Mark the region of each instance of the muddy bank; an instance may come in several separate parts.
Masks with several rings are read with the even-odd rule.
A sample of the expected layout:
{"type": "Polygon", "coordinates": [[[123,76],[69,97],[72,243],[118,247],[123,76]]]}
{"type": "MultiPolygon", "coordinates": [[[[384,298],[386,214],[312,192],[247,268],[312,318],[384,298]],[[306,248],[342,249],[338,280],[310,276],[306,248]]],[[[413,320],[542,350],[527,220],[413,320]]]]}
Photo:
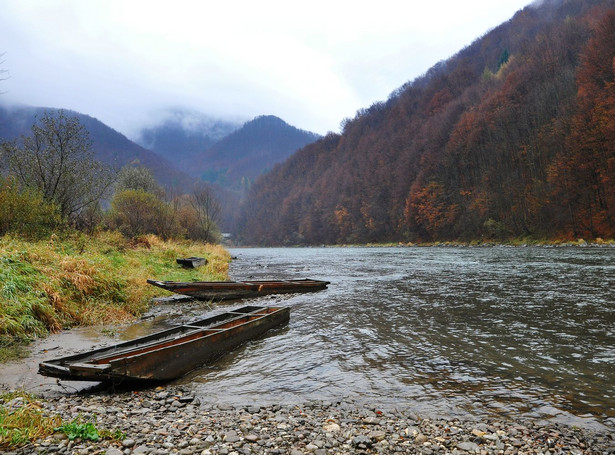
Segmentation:
{"type": "Polygon", "coordinates": [[[156,299],[149,311],[135,323],[122,325],[99,325],[65,330],[42,339],[35,340],[28,348],[30,354],[28,358],[8,362],[2,365],[0,372],[0,390],[23,390],[45,397],[74,393],[97,387],[97,383],[73,381],[59,381],[38,374],[38,364],[43,361],[66,356],[119,343],[156,332],[198,317],[217,308],[214,304],[192,300],[181,296],[156,299]]]}

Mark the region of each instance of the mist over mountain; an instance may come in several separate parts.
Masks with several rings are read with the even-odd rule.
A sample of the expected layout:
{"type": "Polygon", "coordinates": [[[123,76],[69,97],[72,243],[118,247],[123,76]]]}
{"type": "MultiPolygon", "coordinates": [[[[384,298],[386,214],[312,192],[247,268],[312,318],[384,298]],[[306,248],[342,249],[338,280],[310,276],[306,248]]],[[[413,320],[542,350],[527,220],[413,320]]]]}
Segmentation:
{"type": "MultiPolygon", "coordinates": [[[[94,118],[88,115],[68,110],[64,110],[68,115],[77,117],[84,127],[88,130],[95,158],[118,169],[127,164],[136,162],[152,170],[155,177],[160,183],[168,187],[177,186],[181,188],[191,188],[193,179],[176,168],[170,161],[147,149],[131,141],[127,137],[94,118]]],[[[0,105],[0,141],[12,140],[24,135],[30,135],[32,126],[36,121],[37,117],[42,117],[45,112],[51,112],[59,110],[52,108],[21,106],[6,106],[0,105]]]]}
{"type": "Polygon", "coordinates": [[[527,7],[450,58],[437,64],[423,75],[394,91],[387,100],[358,111],[355,117],[344,122],[342,135],[332,133],[299,151],[256,182],[245,201],[239,232],[245,243],[268,245],[293,244],[334,244],[401,241],[496,240],[524,237],[551,238],[615,238],[615,68],[615,0],[544,0],[527,7]]]}
{"type": "Polygon", "coordinates": [[[151,125],[142,128],[135,139],[136,143],[174,162],[178,160],[188,160],[197,154],[207,149],[224,137],[241,127],[241,123],[215,118],[202,113],[191,110],[177,108],[164,111],[160,116],[160,120],[151,125]]]}

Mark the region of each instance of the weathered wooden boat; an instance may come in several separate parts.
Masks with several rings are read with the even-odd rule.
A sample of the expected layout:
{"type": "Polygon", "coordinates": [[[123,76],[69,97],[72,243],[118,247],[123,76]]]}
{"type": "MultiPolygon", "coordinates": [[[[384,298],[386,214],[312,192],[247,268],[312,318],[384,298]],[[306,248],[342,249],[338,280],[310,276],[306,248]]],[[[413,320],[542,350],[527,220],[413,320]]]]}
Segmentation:
{"type": "Polygon", "coordinates": [[[189,257],[187,258],[177,258],[176,260],[177,264],[178,264],[185,268],[195,268],[200,267],[208,263],[206,258],[198,257],[189,257]]]}
{"type": "Polygon", "coordinates": [[[275,307],[247,306],[198,321],[108,347],[39,363],[39,374],[66,380],[93,381],[120,383],[125,382],[169,381],[180,377],[202,365],[209,363],[245,342],[260,336],[269,330],[288,322],[290,314],[289,307],[275,307]]]}
{"type": "Polygon", "coordinates": [[[294,279],[290,280],[277,280],[231,281],[209,282],[202,281],[188,282],[146,280],[150,284],[178,294],[187,295],[194,298],[204,300],[223,300],[247,298],[273,294],[296,293],[319,291],[325,289],[330,282],[324,281],[308,279],[294,279]]]}

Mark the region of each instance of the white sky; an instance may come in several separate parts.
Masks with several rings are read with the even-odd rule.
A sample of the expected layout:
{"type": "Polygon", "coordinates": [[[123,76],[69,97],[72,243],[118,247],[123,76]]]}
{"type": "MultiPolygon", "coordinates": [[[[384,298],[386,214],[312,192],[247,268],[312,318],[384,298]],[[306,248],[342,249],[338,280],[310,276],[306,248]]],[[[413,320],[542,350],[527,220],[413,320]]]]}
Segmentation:
{"type": "Polygon", "coordinates": [[[393,90],[419,76],[440,60],[446,59],[529,4],[531,0],[437,0],[416,2],[412,0],[312,0],[299,3],[291,0],[162,0],[0,0],[0,52],[4,52],[2,69],[8,70],[10,78],[0,83],[0,102],[16,102],[30,105],[72,109],[95,117],[130,137],[168,107],[185,107],[217,117],[248,120],[258,115],[275,115],[296,127],[323,134],[339,130],[340,121],[376,101],[385,100],[393,90]]]}

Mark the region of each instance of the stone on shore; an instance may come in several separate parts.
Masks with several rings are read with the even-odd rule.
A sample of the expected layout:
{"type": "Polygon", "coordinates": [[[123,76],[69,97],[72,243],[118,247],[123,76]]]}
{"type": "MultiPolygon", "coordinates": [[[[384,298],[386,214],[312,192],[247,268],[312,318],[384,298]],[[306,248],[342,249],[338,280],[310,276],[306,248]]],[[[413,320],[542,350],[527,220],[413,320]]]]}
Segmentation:
{"type": "MultiPolygon", "coordinates": [[[[72,421],[77,408],[81,418],[92,422],[107,434],[122,434],[123,438],[94,441],[68,441],[64,435],[58,433],[13,451],[16,455],[31,454],[135,455],[284,454],[306,454],[321,455],[345,453],[380,454],[414,453],[428,455],[451,453],[512,454],[516,453],[575,454],[615,453],[615,443],[612,428],[601,432],[560,425],[506,420],[478,422],[469,416],[467,421],[458,418],[432,419],[418,416],[410,410],[376,410],[352,401],[316,402],[293,405],[247,406],[213,405],[197,398],[186,386],[169,387],[153,390],[117,393],[103,392],[55,397],[40,401],[45,413],[58,414],[66,421],[72,421]]],[[[11,406],[20,406],[16,400],[11,406]]]]}

